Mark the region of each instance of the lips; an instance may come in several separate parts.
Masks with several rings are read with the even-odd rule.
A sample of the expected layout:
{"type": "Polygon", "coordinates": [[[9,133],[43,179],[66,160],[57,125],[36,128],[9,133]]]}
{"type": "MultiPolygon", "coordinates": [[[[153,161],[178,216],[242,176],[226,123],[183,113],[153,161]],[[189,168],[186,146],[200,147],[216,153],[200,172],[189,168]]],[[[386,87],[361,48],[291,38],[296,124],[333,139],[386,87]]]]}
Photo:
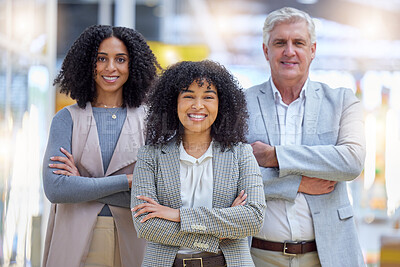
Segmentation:
{"type": "Polygon", "coordinates": [[[281,61],[282,64],[288,66],[293,66],[297,64],[297,62],[291,62],[281,61]]]}
{"type": "Polygon", "coordinates": [[[190,120],[195,121],[201,121],[205,119],[208,115],[206,114],[199,114],[189,113],[188,116],[190,120]]]}
{"type": "Polygon", "coordinates": [[[102,76],[102,78],[108,82],[114,82],[120,77],[118,76],[102,76]]]}

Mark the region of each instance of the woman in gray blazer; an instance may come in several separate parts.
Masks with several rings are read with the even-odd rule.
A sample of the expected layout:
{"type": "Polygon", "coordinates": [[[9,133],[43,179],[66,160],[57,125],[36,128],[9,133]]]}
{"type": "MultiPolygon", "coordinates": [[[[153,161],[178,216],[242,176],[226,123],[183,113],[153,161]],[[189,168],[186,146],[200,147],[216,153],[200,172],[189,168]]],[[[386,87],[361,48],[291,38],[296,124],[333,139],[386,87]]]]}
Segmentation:
{"type": "Polygon", "coordinates": [[[168,68],[155,85],[149,100],[149,111],[147,125],[147,145],[140,149],[133,176],[132,191],[132,207],[134,223],[139,236],[149,241],[142,266],[253,266],[246,237],[257,233],[262,225],[265,202],[260,172],[250,146],[245,143],[247,113],[244,95],[237,81],[223,66],[211,61],[181,62],[168,68]]]}

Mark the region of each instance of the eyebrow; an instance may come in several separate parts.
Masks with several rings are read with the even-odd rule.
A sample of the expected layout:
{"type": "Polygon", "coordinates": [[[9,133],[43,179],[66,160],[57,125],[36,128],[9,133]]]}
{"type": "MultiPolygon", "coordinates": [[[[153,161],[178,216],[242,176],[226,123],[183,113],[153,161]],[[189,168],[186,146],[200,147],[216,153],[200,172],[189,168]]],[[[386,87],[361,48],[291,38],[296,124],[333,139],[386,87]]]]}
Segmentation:
{"type": "MultiPolygon", "coordinates": [[[[129,56],[125,53],[117,53],[116,56],[122,56],[120,55],[129,56]]],[[[103,52],[99,52],[96,54],[101,55],[99,54],[104,55],[108,55],[108,53],[103,52]]]]}
{"type": "MultiPolygon", "coordinates": [[[[183,93],[194,93],[194,91],[192,90],[186,89],[181,91],[183,93]]],[[[217,92],[215,90],[209,89],[204,92],[206,93],[212,93],[217,94],[217,92]]]]}

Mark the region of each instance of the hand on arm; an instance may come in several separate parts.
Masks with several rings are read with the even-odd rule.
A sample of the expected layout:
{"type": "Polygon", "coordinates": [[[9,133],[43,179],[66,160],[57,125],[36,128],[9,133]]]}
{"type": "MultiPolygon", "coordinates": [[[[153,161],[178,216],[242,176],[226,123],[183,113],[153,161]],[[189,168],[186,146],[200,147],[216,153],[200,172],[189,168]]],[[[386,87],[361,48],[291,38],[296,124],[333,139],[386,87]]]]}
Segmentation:
{"type": "Polygon", "coordinates": [[[261,142],[257,141],[251,144],[251,145],[253,149],[253,153],[260,167],[279,167],[279,164],[277,160],[275,149],[275,147],[269,145],[261,142]]]}
{"type": "Polygon", "coordinates": [[[304,176],[302,176],[302,178],[298,191],[303,193],[313,195],[317,195],[326,194],[332,192],[335,188],[335,186],[337,182],[333,181],[326,180],[304,176]]]}
{"type": "Polygon", "coordinates": [[[145,216],[144,216],[140,222],[143,223],[149,219],[152,218],[157,217],[163,219],[164,219],[175,222],[179,222],[181,221],[180,217],[180,213],[179,209],[175,209],[158,204],[156,201],[151,198],[143,196],[136,196],[138,197],[136,198],[147,202],[137,205],[133,208],[130,210],[133,212],[137,211],[135,215],[134,214],[135,219],[136,217],[145,213],[149,213],[145,216]]]}
{"type": "Polygon", "coordinates": [[[247,193],[246,195],[244,192],[244,190],[241,190],[239,194],[234,201],[231,206],[232,207],[238,206],[242,206],[246,204],[247,193]]]}
{"type": "Polygon", "coordinates": [[[53,173],[58,174],[70,176],[80,176],[80,174],[75,164],[75,162],[73,156],[65,149],[61,147],[60,150],[67,157],[57,156],[52,156],[49,160],[61,162],[63,163],[54,163],[48,165],[50,166],[48,167],[58,169],[53,171],[53,173]]]}

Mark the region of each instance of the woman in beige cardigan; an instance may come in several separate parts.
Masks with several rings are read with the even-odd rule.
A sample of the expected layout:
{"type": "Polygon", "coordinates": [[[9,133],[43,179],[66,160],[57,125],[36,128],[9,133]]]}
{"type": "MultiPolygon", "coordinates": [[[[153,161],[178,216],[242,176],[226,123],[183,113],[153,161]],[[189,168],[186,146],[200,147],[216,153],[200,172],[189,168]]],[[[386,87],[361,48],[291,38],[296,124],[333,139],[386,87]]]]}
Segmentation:
{"type": "Polygon", "coordinates": [[[144,143],[144,110],[141,105],[150,85],[156,76],[157,61],[140,33],[128,28],[95,25],[86,29],[73,44],[65,58],[60,72],[54,82],[60,86],[61,91],[76,100],[77,104],[65,108],[58,112],[53,119],[43,166],[43,179],[45,194],[52,203],[45,244],[43,266],[55,267],[102,266],[140,266],[146,244],[143,239],[138,239],[132,221],[129,209],[132,174],[138,150],[144,143]]]}

